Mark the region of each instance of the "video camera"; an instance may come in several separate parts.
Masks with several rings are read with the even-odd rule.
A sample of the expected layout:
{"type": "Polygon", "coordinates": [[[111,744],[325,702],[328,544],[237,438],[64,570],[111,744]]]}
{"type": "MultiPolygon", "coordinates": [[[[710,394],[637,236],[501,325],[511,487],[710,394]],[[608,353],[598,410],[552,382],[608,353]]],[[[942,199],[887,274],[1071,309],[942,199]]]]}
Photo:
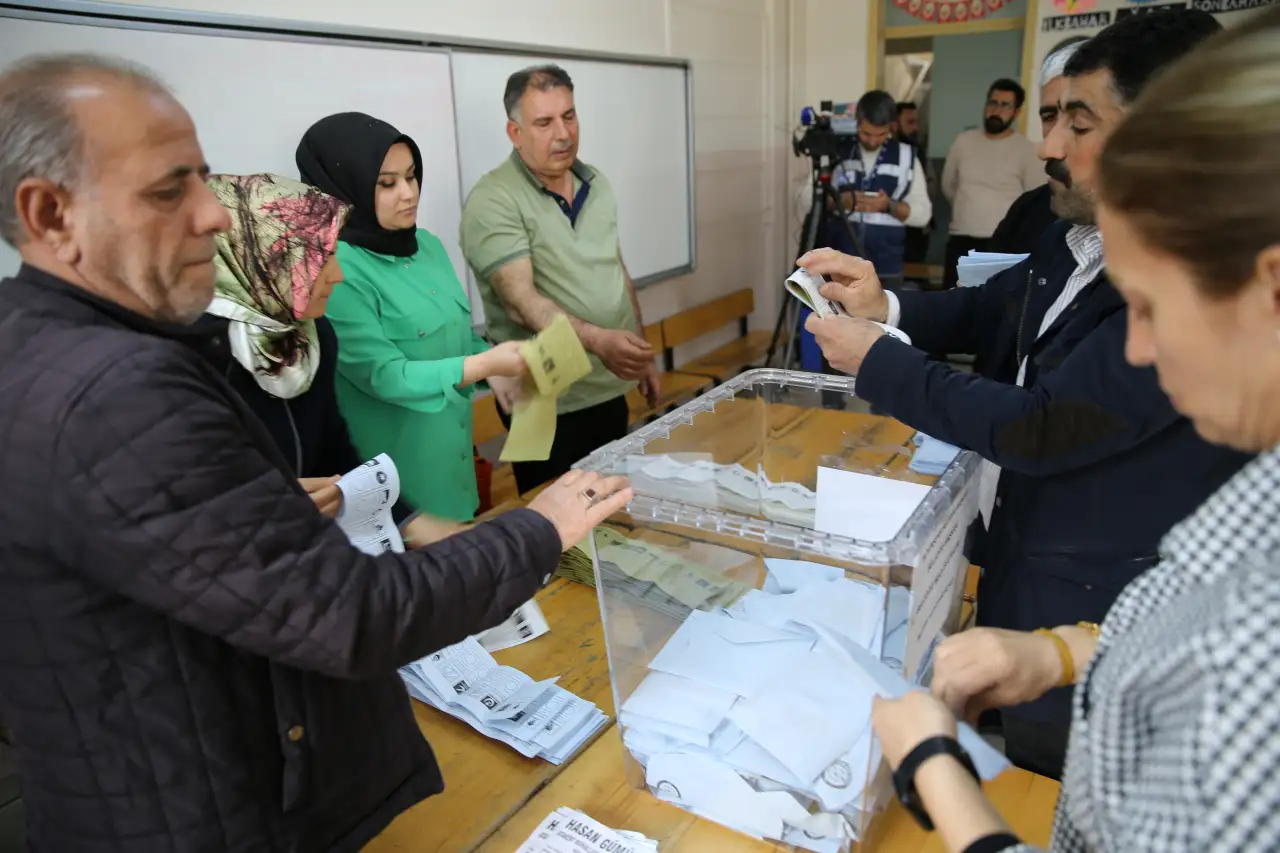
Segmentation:
{"type": "Polygon", "coordinates": [[[835,106],[831,100],[820,101],[818,112],[811,107],[804,107],[801,111],[800,124],[793,133],[793,150],[796,156],[807,156],[818,162],[827,157],[830,164],[838,163],[851,157],[856,143],[856,122],[852,116],[843,113],[835,115],[835,106]]]}

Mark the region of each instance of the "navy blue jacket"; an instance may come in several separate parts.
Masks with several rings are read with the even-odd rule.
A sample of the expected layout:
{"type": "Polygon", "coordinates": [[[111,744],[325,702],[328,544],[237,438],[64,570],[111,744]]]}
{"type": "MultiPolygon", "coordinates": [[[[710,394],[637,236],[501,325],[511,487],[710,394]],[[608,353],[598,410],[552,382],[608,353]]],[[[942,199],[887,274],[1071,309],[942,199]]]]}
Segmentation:
{"type": "MultiPolygon", "coordinates": [[[[1122,298],[1103,275],[1086,287],[1043,336],[1035,338],[1043,318],[1077,266],[1065,242],[1068,222],[1051,226],[1027,260],[978,287],[935,293],[901,293],[902,326],[919,350],[886,335],[871,348],[858,375],[858,394],[877,408],[934,437],[973,451],[1003,467],[990,529],[978,532],[970,558],[983,568],[978,601],[978,624],[1020,630],[1102,620],[1121,589],[1156,561],[1159,539],[1245,463],[1249,457],[1205,442],[1172,407],[1151,368],[1136,368],[1125,362],[1126,312],[1122,298]],[[927,357],[926,351],[975,354],[983,375],[969,374],[927,357]],[[1024,388],[1015,385],[1020,355],[1030,355],[1024,388]]],[[[1035,719],[1065,721],[1070,719],[1069,690],[1060,690],[1013,711],[1035,719]]]]}

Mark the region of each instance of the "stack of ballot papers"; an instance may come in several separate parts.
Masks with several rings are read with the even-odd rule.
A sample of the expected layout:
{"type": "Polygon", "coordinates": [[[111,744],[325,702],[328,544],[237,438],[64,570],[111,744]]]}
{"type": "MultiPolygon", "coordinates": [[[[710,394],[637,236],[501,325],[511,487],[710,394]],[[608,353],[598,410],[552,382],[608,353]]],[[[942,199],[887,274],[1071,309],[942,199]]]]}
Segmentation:
{"type": "Polygon", "coordinates": [[[960,452],[958,447],[917,432],[912,441],[916,447],[909,465],[910,470],[926,475],[939,476],[946,470],[960,452]]]}
{"type": "Polygon", "coordinates": [[[676,551],[638,539],[630,538],[608,528],[600,527],[593,532],[602,577],[610,594],[622,597],[630,604],[639,605],[662,613],[677,621],[683,621],[692,610],[705,607],[718,608],[731,605],[750,590],[749,586],[692,562],[676,551]]]}
{"type": "Polygon", "coordinates": [[[959,286],[979,286],[993,276],[1025,260],[1030,255],[970,251],[967,255],[959,258],[957,266],[959,286]]]}
{"type": "MultiPolygon", "coordinates": [[[[839,568],[803,561],[765,560],[769,575],[764,589],[750,591],[728,608],[693,611],[649,663],[649,671],[618,712],[626,748],[644,768],[647,785],[656,796],[757,838],[777,840],[820,853],[845,852],[888,794],[883,778],[872,786],[882,756],[869,722],[873,696],[898,697],[918,687],[901,676],[911,598],[905,587],[889,589],[847,578],[839,568]]],[[[959,736],[985,780],[1007,768],[1006,759],[964,725],[959,736]]]]}
{"type": "Polygon", "coordinates": [[[581,812],[573,809],[562,807],[545,818],[535,831],[518,849],[515,853],[658,853],[659,843],[639,833],[609,828],[581,812]]]}
{"type": "Polygon", "coordinates": [[[415,698],[465,722],[480,733],[506,744],[527,758],[540,757],[555,765],[563,763],[607,723],[608,719],[595,705],[557,686],[555,678],[536,682],[520,670],[498,664],[474,637],[401,668],[400,675],[415,698]]]}
{"type": "Polygon", "coordinates": [[[677,453],[673,454],[633,455],[622,459],[623,471],[638,494],[742,513],[800,526],[812,526],[817,502],[816,493],[802,484],[791,482],[773,483],[761,472],[754,472],[737,463],[716,463],[708,454],[677,453]]]}

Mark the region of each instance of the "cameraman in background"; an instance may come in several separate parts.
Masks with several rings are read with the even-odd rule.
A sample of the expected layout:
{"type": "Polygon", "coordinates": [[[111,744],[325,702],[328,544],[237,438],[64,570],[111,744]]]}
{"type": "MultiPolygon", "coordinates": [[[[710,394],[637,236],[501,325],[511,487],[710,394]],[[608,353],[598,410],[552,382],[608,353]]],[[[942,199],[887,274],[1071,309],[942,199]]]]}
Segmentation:
{"type": "MultiPolygon", "coordinates": [[[[886,91],[873,90],[861,97],[856,108],[858,142],[851,157],[837,167],[832,178],[834,188],[841,192],[850,225],[861,237],[867,259],[873,263],[882,280],[894,284],[902,278],[907,228],[922,228],[931,220],[932,208],[922,167],[918,162],[914,145],[892,137],[898,117],[896,102],[886,91]]],[[[834,217],[828,224],[828,245],[849,254],[856,253],[845,224],[834,217]]]]}

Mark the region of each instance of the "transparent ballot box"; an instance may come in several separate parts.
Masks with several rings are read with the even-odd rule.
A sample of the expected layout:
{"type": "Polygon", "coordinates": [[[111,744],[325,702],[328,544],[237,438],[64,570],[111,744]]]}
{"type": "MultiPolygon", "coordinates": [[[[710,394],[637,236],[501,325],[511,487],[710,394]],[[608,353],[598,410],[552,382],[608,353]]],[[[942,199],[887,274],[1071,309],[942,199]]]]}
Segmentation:
{"type": "Polygon", "coordinates": [[[855,395],[853,379],[779,370],[753,370],[592,454],[578,466],[607,474],[627,474],[637,494],[626,508],[593,532],[591,545],[618,716],[631,783],[696,814],[787,848],[832,853],[874,850],[878,816],[892,798],[892,786],[869,724],[872,697],[926,681],[931,649],[959,612],[967,563],[962,553],[964,533],[976,514],[976,457],[969,453],[925,454],[912,429],[873,412],[855,395]]]}

